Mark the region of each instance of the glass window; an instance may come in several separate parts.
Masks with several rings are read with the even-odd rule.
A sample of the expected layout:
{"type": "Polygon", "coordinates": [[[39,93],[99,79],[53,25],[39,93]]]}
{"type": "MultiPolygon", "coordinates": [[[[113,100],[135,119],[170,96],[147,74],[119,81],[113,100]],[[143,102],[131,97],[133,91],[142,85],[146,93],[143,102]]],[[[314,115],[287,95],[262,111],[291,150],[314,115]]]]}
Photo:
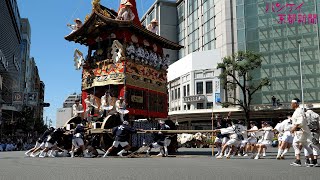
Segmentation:
{"type": "Polygon", "coordinates": [[[213,92],[213,90],[212,81],[208,81],[207,83],[206,81],[206,94],[209,94],[213,92]]]}
{"type": "Polygon", "coordinates": [[[186,86],[183,86],[183,97],[186,97],[186,86]]]}
{"type": "Polygon", "coordinates": [[[207,102],[207,109],[212,109],[213,105],[213,102],[209,102],[208,104],[207,102]]]}
{"type": "Polygon", "coordinates": [[[171,100],[174,100],[174,91],[172,89],[171,94],[171,100]]]}
{"type": "Polygon", "coordinates": [[[190,96],[190,85],[188,83],[187,88],[187,96],[190,96]]]}
{"type": "Polygon", "coordinates": [[[204,109],[204,104],[202,103],[197,103],[197,109],[204,109]]]}
{"type": "Polygon", "coordinates": [[[203,82],[197,82],[196,84],[196,88],[197,94],[203,94],[203,82]]]}
{"type": "Polygon", "coordinates": [[[178,7],[177,9],[178,13],[178,20],[179,24],[180,22],[184,21],[184,12],[185,14],[184,7],[184,2],[182,2],[178,7]]]}
{"type": "Polygon", "coordinates": [[[175,98],[176,100],[178,96],[177,92],[177,89],[173,90],[175,91],[175,98]]]}
{"type": "Polygon", "coordinates": [[[180,88],[178,88],[178,99],[180,99],[180,88]]]}

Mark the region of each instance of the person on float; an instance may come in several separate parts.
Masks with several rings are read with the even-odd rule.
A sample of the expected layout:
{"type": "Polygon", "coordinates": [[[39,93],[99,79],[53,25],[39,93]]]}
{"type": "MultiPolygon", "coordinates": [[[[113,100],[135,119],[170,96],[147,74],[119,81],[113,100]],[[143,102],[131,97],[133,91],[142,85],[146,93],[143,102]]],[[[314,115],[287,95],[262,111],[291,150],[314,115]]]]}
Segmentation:
{"type": "Polygon", "coordinates": [[[82,104],[80,104],[80,100],[78,98],[77,100],[76,98],[75,103],[72,107],[73,112],[73,116],[75,120],[76,125],[77,124],[80,124],[81,123],[83,119],[83,115],[84,111],[82,104]]]}
{"type": "Polygon", "coordinates": [[[125,114],[128,114],[129,112],[130,111],[126,110],[126,104],[124,98],[122,96],[116,101],[115,106],[116,110],[118,113],[122,122],[126,121],[124,119],[125,114]]]}
{"type": "Polygon", "coordinates": [[[72,33],[77,30],[81,28],[83,24],[82,25],[82,21],[78,18],[73,21],[77,24],[71,25],[72,24],[67,24],[67,26],[72,30],[71,34],[72,33]]]}
{"type": "Polygon", "coordinates": [[[158,27],[158,21],[155,19],[153,19],[147,27],[147,31],[148,30],[158,35],[158,30],[159,32],[158,27]]]}
{"type": "Polygon", "coordinates": [[[102,115],[102,117],[106,117],[108,113],[113,107],[112,105],[111,107],[112,97],[110,95],[109,91],[106,91],[104,95],[101,98],[101,100],[100,111],[103,112],[102,115]]]}
{"type": "Polygon", "coordinates": [[[87,98],[85,99],[86,109],[86,117],[89,124],[90,125],[93,115],[94,117],[95,109],[98,108],[98,104],[93,94],[88,94],[87,98]]]}
{"type": "Polygon", "coordinates": [[[126,6],[122,8],[121,8],[116,19],[119,20],[128,21],[132,21],[135,17],[135,16],[131,9],[132,5],[130,2],[126,2],[125,4],[122,4],[126,6]]]}

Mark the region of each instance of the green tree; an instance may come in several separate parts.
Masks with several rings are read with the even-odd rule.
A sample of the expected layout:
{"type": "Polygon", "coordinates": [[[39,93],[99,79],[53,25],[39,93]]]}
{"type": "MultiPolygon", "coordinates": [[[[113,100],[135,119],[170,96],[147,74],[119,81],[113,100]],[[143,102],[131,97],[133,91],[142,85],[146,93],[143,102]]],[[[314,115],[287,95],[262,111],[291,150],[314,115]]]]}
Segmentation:
{"type": "Polygon", "coordinates": [[[244,110],[246,123],[250,120],[250,107],[254,94],[263,87],[271,85],[269,78],[262,78],[258,81],[253,81],[252,72],[256,69],[260,68],[262,63],[261,55],[253,52],[248,51],[246,52],[240,51],[230,56],[224,57],[223,62],[218,64],[217,68],[223,70],[219,77],[221,80],[224,87],[227,91],[233,91],[239,88],[242,95],[243,99],[235,97],[230,97],[228,96],[227,100],[232,98],[232,102],[227,101],[222,103],[222,107],[227,107],[231,105],[235,106],[239,106],[244,110]]]}

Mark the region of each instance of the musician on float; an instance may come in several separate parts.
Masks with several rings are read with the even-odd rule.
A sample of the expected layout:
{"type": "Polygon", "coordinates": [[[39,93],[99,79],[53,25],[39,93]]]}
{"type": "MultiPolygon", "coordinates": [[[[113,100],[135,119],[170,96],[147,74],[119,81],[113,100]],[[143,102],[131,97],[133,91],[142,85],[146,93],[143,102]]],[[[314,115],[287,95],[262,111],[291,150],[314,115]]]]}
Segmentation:
{"type": "Polygon", "coordinates": [[[104,95],[101,98],[101,102],[100,111],[103,112],[102,117],[106,117],[107,116],[107,112],[108,112],[114,107],[111,105],[112,99],[111,95],[110,97],[110,92],[108,91],[106,91],[104,95]]]}
{"type": "Polygon", "coordinates": [[[77,124],[78,124],[82,122],[83,118],[83,114],[84,110],[82,104],[80,104],[80,100],[78,98],[77,100],[76,98],[75,103],[72,107],[73,113],[73,118],[75,118],[76,125],[77,124]]]}
{"type": "Polygon", "coordinates": [[[124,122],[124,115],[128,113],[130,111],[126,110],[126,105],[125,101],[123,97],[121,97],[116,101],[115,106],[116,110],[119,114],[121,121],[124,122]]]}
{"type": "Polygon", "coordinates": [[[85,99],[86,107],[86,117],[89,123],[91,122],[91,118],[89,117],[92,117],[94,114],[96,108],[98,108],[98,104],[93,94],[88,94],[87,98],[85,99]]]}

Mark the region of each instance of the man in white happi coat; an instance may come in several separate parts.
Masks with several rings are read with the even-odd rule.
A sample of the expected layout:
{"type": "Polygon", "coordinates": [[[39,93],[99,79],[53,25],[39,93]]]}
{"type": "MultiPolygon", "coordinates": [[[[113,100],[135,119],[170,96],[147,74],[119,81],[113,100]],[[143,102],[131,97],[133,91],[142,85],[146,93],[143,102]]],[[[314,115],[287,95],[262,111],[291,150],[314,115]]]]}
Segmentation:
{"type": "Polygon", "coordinates": [[[255,146],[254,152],[255,151],[257,151],[257,153],[254,159],[260,159],[262,152],[263,154],[263,149],[267,149],[267,148],[272,146],[272,141],[274,136],[273,129],[271,125],[271,122],[263,122],[264,126],[260,129],[258,131],[256,130],[250,130],[247,132],[255,132],[260,133],[260,134],[262,138],[255,146]]]}
{"type": "Polygon", "coordinates": [[[284,159],[284,155],[288,152],[290,147],[291,147],[293,140],[293,136],[290,131],[293,126],[291,118],[291,115],[287,115],[287,118],[289,118],[285,120],[280,123],[279,122],[275,128],[278,132],[282,134],[282,136],[278,137],[278,141],[281,141],[281,144],[279,144],[277,158],[275,159],[281,160],[279,159],[284,159]]]}
{"type": "Polygon", "coordinates": [[[232,122],[232,126],[230,127],[219,129],[218,129],[213,132],[221,132],[222,136],[224,134],[229,134],[230,140],[229,139],[223,147],[221,153],[215,158],[221,159],[223,156],[225,152],[228,147],[230,148],[230,150],[226,157],[229,158],[232,150],[232,147],[238,147],[243,139],[243,134],[245,133],[246,129],[247,128],[242,125],[240,125],[238,120],[233,120],[232,122]]]}
{"type": "MultiPolygon", "coordinates": [[[[257,142],[257,137],[255,132],[249,132],[248,134],[247,145],[246,150],[246,154],[243,155],[245,156],[249,156],[249,153],[252,153],[257,142]]],[[[255,121],[250,121],[250,126],[252,128],[248,130],[258,130],[258,126],[257,128],[256,123],[255,121]]]]}
{"type": "Polygon", "coordinates": [[[290,133],[294,134],[293,145],[294,151],[295,149],[295,154],[296,160],[289,165],[296,166],[301,166],[301,162],[300,157],[301,149],[304,148],[308,151],[311,162],[310,164],[307,164],[307,166],[313,166],[315,162],[312,150],[312,148],[310,148],[311,140],[310,142],[311,132],[307,124],[304,109],[299,107],[300,101],[298,98],[294,98],[291,103],[291,107],[295,110],[292,116],[292,120],[293,126],[290,133]]]}
{"type": "MultiPolygon", "coordinates": [[[[308,126],[311,132],[311,145],[310,145],[313,151],[314,159],[314,166],[319,166],[317,162],[317,159],[319,155],[320,151],[319,137],[320,135],[320,121],[319,114],[318,114],[313,111],[312,110],[312,105],[307,105],[306,112],[307,113],[305,113],[308,126]]],[[[309,155],[308,151],[305,149],[304,148],[304,152],[306,159],[306,164],[310,164],[309,155]]]]}

